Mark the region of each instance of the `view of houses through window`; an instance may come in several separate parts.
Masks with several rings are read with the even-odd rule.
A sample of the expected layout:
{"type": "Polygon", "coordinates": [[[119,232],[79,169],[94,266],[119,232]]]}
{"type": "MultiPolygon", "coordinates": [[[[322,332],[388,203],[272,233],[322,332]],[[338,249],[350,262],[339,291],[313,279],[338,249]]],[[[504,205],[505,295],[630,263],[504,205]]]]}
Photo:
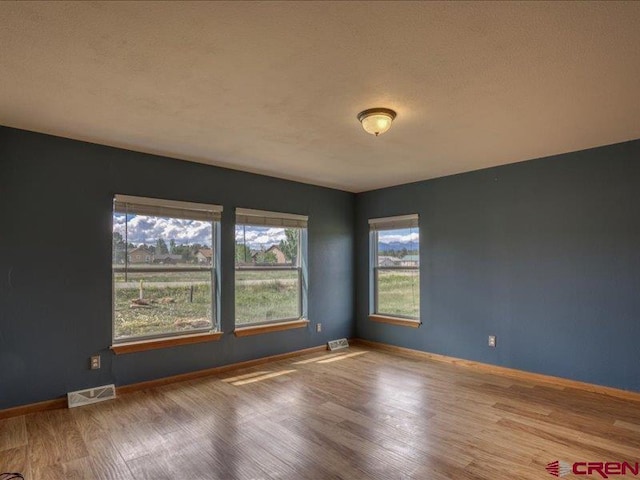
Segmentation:
{"type": "Polygon", "coordinates": [[[214,259],[213,252],[214,220],[191,219],[147,214],[144,204],[137,213],[135,205],[118,206],[117,200],[113,216],[113,287],[114,341],[121,341],[133,338],[150,337],[212,329],[214,316],[214,259]]]}

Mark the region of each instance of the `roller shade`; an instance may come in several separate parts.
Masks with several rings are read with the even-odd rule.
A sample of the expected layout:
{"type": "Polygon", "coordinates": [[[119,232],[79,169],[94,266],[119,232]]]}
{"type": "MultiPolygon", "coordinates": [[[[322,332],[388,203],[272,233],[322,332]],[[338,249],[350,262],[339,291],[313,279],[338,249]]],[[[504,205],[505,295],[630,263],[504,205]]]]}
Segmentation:
{"type": "Polygon", "coordinates": [[[308,216],[292,214],[249,209],[236,208],[236,223],[241,224],[256,225],[274,227],[297,228],[307,228],[308,220],[308,216]]]}
{"type": "Polygon", "coordinates": [[[204,221],[220,221],[223,206],[169,200],[132,196],[117,194],[114,200],[114,209],[115,213],[144,215],[168,217],[204,221]]]}
{"type": "Polygon", "coordinates": [[[371,230],[385,230],[409,228],[418,228],[419,224],[419,218],[418,214],[411,214],[409,215],[371,219],[369,219],[369,225],[371,230]]]}

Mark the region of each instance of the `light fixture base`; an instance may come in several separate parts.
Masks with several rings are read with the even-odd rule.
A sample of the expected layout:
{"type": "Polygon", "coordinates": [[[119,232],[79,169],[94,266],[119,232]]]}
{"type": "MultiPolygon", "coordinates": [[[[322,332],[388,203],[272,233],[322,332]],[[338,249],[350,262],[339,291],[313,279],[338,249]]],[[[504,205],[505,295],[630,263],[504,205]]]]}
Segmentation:
{"type": "Polygon", "coordinates": [[[372,108],[364,110],[357,115],[357,119],[361,122],[367,117],[376,114],[385,114],[389,116],[393,120],[396,118],[397,114],[394,110],[386,108],[372,108]]]}

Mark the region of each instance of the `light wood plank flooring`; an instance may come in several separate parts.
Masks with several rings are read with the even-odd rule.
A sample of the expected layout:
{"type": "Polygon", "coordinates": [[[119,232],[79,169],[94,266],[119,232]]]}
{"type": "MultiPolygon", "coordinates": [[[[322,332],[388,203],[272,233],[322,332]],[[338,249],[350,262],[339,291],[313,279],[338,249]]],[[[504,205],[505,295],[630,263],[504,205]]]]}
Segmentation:
{"type": "Polygon", "coordinates": [[[551,478],[544,468],[552,460],[579,461],[638,461],[640,456],[640,402],[627,401],[593,393],[517,380],[449,364],[415,359],[354,346],[347,351],[313,354],[205,379],[174,384],[120,396],[117,400],[71,410],[57,410],[0,420],[0,472],[19,471],[28,479],[271,479],[532,479],[551,478]]]}

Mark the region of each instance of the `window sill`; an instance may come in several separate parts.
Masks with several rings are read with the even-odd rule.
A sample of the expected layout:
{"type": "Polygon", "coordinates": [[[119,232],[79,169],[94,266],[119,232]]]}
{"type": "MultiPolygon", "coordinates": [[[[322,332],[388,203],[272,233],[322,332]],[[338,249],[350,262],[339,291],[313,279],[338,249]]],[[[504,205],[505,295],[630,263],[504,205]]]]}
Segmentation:
{"type": "Polygon", "coordinates": [[[419,320],[410,319],[381,315],[373,314],[369,316],[369,320],[381,323],[385,323],[395,325],[409,327],[414,328],[418,328],[423,323],[419,320]]]}
{"type": "Polygon", "coordinates": [[[224,332],[206,332],[200,333],[177,336],[130,342],[115,344],[111,346],[111,350],[117,355],[157,349],[167,348],[182,345],[201,343],[219,340],[224,332]]]}
{"type": "Polygon", "coordinates": [[[236,337],[241,337],[264,334],[273,332],[299,328],[305,328],[309,324],[309,320],[303,319],[297,320],[260,325],[243,327],[236,328],[234,332],[236,337]]]}

